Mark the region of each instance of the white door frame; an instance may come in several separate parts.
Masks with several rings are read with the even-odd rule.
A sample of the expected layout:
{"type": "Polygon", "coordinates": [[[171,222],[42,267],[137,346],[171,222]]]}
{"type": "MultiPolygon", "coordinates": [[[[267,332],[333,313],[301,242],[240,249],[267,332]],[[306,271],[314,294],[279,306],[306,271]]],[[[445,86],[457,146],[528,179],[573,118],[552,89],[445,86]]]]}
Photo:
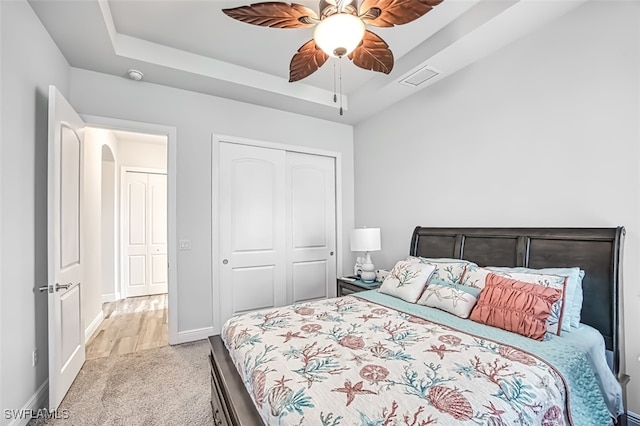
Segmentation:
{"type": "MultiPolygon", "coordinates": [[[[213,133],[212,138],[211,162],[212,176],[212,277],[212,306],[219,302],[220,295],[219,274],[218,262],[220,261],[220,250],[219,243],[216,233],[219,228],[219,217],[217,208],[219,199],[219,169],[217,165],[220,143],[232,143],[301,153],[331,157],[335,159],[336,233],[336,274],[340,275],[339,271],[343,271],[342,236],[343,217],[342,210],[342,154],[338,152],[269,141],[253,139],[213,133]]],[[[216,309],[213,316],[213,328],[215,333],[219,333],[222,326],[219,309],[216,309]]],[[[329,295],[335,296],[335,292],[329,295]]]]}
{"type": "MultiPolygon", "coordinates": [[[[172,126],[126,120],[90,115],[81,115],[87,126],[104,128],[112,130],[123,130],[143,133],[158,134],[167,136],[167,202],[168,206],[167,213],[167,222],[168,232],[167,236],[168,256],[168,314],[169,344],[179,344],[178,327],[178,295],[177,262],[177,144],[177,128],[172,126]]],[[[120,247],[119,240],[115,246],[120,247]]]]}
{"type": "Polygon", "coordinates": [[[120,166],[120,181],[119,200],[120,204],[119,213],[119,228],[120,244],[118,244],[120,268],[120,294],[122,299],[128,297],[125,284],[125,271],[124,264],[127,259],[127,254],[125,248],[126,235],[125,233],[128,229],[124,224],[124,219],[127,213],[125,206],[126,197],[128,194],[126,184],[126,173],[130,172],[134,172],[152,174],[158,174],[167,175],[167,169],[148,168],[131,166],[120,166]]]}

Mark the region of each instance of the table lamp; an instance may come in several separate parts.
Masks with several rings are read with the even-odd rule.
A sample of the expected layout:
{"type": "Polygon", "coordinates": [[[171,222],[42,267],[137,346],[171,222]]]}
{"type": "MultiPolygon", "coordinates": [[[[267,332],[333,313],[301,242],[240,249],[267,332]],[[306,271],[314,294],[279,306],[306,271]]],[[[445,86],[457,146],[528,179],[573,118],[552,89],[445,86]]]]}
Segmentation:
{"type": "Polygon", "coordinates": [[[365,259],[361,266],[362,270],[361,276],[361,280],[368,283],[372,282],[376,279],[375,269],[370,256],[369,252],[381,250],[380,228],[359,228],[353,230],[351,234],[351,251],[361,252],[365,252],[365,259]]]}

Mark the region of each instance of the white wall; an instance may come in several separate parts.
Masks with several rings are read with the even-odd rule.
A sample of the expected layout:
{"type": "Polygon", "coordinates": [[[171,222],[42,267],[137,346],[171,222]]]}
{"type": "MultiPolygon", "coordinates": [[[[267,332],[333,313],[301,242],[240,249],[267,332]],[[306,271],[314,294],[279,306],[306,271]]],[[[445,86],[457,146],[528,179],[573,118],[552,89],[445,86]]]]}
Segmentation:
{"type": "Polygon", "coordinates": [[[137,141],[133,139],[129,140],[120,139],[118,142],[119,156],[118,158],[119,166],[129,166],[146,168],[161,169],[166,171],[167,167],[167,144],[153,143],[148,143],[137,141]]]}
{"type": "MultiPolygon", "coordinates": [[[[2,398],[0,405],[1,409],[38,408],[24,406],[47,379],[47,294],[33,289],[47,284],[47,109],[48,85],[54,83],[66,97],[69,92],[69,66],[26,1],[0,1],[1,72],[0,76],[2,121],[0,125],[2,155],[0,169],[1,228],[0,255],[2,262],[0,281],[2,286],[1,313],[1,372],[0,385],[2,398]],[[39,361],[34,369],[31,364],[32,351],[37,347],[39,351],[39,361]]],[[[3,413],[0,424],[9,424],[3,413]]]]}
{"type": "MultiPolygon", "coordinates": [[[[2,286],[3,281],[2,266],[2,257],[0,256],[0,380],[5,379],[2,373],[3,369],[3,351],[2,347],[3,325],[3,302],[2,304],[3,298],[2,286]]],[[[2,88],[4,84],[4,80],[2,79],[3,71],[3,56],[1,52],[3,50],[3,34],[0,32],[0,98],[2,98],[2,88]]],[[[4,102],[0,102],[0,165],[3,164],[2,159],[2,144],[4,136],[4,132],[1,132],[3,116],[4,102]]],[[[2,221],[3,199],[1,191],[0,194],[0,241],[2,241],[3,230],[2,221]]],[[[3,401],[3,387],[0,385],[0,407],[4,407],[3,401]]],[[[0,31],[2,26],[2,22],[3,10],[2,5],[0,2],[0,31]]],[[[2,173],[0,173],[0,192],[2,188],[2,173]]],[[[1,255],[1,244],[0,246],[0,253],[1,255]]]]}
{"type": "Polygon", "coordinates": [[[119,193],[117,184],[118,180],[116,176],[117,170],[114,152],[104,152],[111,149],[103,144],[102,167],[101,219],[102,279],[102,302],[117,300],[117,292],[120,290],[116,287],[118,282],[116,268],[119,263],[117,259],[118,254],[117,245],[119,233],[117,229],[118,224],[116,208],[119,205],[116,198],[119,193]]]}
{"type": "Polygon", "coordinates": [[[212,212],[211,163],[211,138],[213,133],[223,134],[340,152],[342,156],[343,192],[343,245],[337,252],[348,253],[348,233],[353,225],[353,140],[352,127],[267,108],[172,88],[72,68],[71,75],[72,87],[71,102],[80,113],[177,127],[177,227],[178,239],[191,239],[191,251],[178,251],[178,331],[182,333],[212,329],[217,301],[213,300],[211,248],[212,243],[211,216],[212,212]]]}
{"type": "Polygon", "coordinates": [[[374,261],[378,266],[390,266],[408,253],[410,236],[414,226],[565,226],[626,227],[624,274],[627,368],[632,378],[629,387],[630,410],[640,413],[640,337],[637,326],[640,322],[640,272],[637,260],[640,256],[639,103],[640,22],[638,2],[595,2],[588,3],[531,35],[356,126],[355,139],[356,225],[378,226],[382,228],[383,251],[375,254],[374,261]]]}
{"type": "Polygon", "coordinates": [[[84,284],[82,295],[82,306],[86,332],[89,336],[102,317],[102,197],[102,151],[104,145],[108,146],[113,154],[118,152],[117,141],[110,131],[104,129],[86,128],[85,132],[84,155],[84,172],[83,209],[82,214],[84,235],[81,256],[83,256],[84,284]]]}

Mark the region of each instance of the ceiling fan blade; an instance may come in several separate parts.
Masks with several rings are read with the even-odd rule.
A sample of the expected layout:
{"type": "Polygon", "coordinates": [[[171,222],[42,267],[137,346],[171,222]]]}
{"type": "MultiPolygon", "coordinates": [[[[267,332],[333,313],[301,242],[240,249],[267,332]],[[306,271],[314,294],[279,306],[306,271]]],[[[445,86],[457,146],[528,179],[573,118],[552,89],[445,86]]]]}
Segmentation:
{"type": "Polygon", "coordinates": [[[380,27],[392,27],[396,25],[406,24],[422,16],[431,10],[444,0],[363,0],[359,10],[359,15],[364,22],[368,24],[380,27]]]}
{"type": "Polygon", "coordinates": [[[293,57],[290,64],[290,77],[289,82],[293,82],[298,81],[308,76],[314,72],[324,64],[328,58],[328,55],[318,47],[313,39],[303,45],[293,57]]]}
{"type": "Polygon", "coordinates": [[[226,15],[239,21],[255,25],[276,28],[297,28],[310,27],[314,25],[318,22],[318,16],[314,11],[304,6],[294,3],[290,4],[282,2],[263,2],[252,4],[249,6],[244,6],[222,10],[226,15]]]}
{"type": "Polygon", "coordinates": [[[348,56],[353,62],[357,66],[366,70],[370,70],[389,74],[393,68],[394,62],[393,54],[389,48],[388,44],[381,38],[373,32],[366,30],[364,37],[360,45],[348,56]]]}

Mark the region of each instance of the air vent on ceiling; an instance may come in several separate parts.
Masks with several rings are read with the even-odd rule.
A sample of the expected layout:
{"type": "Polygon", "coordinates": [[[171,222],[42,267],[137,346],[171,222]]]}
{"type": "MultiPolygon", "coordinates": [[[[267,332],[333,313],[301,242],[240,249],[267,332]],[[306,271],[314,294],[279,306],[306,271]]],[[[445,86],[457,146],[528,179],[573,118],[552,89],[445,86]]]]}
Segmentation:
{"type": "Polygon", "coordinates": [[[402,84],[407,85],[412,87],[416,87],[437,76],[441,73],[434,69],[429,66],[424,66],[426,67],[421,68],[404,78],[399,81],[402,84]]]}

